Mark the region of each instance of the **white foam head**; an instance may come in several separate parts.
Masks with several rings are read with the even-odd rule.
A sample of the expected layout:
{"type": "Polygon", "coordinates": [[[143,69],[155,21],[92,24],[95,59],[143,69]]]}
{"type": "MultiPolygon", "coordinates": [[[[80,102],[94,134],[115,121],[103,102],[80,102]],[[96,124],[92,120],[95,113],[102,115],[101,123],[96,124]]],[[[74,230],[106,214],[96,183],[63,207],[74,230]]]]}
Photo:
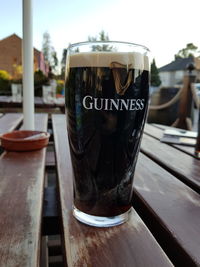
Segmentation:
{"type": "Polygon", "coordinates": [[[96,52],[84,52],[72,54],[69,57],[68,67],[110,67],[115,62],[117,67],[126,67],[130,69],[146,70],[149,71],[149,61],[148,56],[141,54],[143,53],[135,52],[98,52],[94,51],[96,52]]]}

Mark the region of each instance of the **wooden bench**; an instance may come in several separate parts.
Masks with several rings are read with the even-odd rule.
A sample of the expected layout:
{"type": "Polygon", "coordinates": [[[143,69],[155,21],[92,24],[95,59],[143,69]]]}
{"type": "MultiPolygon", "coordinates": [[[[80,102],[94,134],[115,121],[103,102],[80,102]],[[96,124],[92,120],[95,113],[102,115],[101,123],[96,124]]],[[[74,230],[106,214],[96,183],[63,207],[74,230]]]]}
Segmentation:
{"type": "Polygon", "coordinates": [[[6,114],[2,116],[1,115],[0,122],[0,135],[7,132],[15,130],[17,126],[19,126],[22,121],[23,117],[22,114],[18,113],[17,115],[17,113],[13,114],[11,113],[9,114],[10,113],[6,114]]]}
{"type": "MultiPolygon", "coordinates": [[[[145,127],[144,131],[146,134],[151,136],[159,140],[163,135],[163,130],[167,129],[171,129],[174,127],[171,127],[163,125],[158,125],[154,124],[150,125],[151,124],[146,124],[145,127]]],[[[186,153],[187,154],[191,155],[191,156],[196,158],[194,152],[195,148],[191,146],[177,145],[171,145],[181,151],[186,153]]]]}
{"type": "MultiPolygon", "coordinates": [[[[53,112],[60,112],[64,113],[64,103],[59,103],[59,101],[57,100],[51,103],[45,103],[42,97],[34,97],[34,102],[36,111],[39,112],[47,113],[51,114],[53,112]]],[[[22,102],[13,102],[11,96],[0,96],[0,112],[7,112],[5,113],[12,112],[17,112],[18,110],[22,110],[22,102]]]]}
{"type": "MultiPolygon", "coordinates": [[[[162,143],[157,139],[157,134],[155,138],[149,135],[145,134],[142,141],[141,147],[141,151],[151,158],[160,165],[162,166],[170,172],[192,188],[200,194],[200,161],[192,156],[187,154],[173,146],[162,143]]],[[[149,132],[153,134],[151,130],[149,132]]]]}
{"type": "MultiPolygon", "coordinates": [[[[156,125],[146,125],[135,173],[133,203],[134,210],[129,222],[119,226],[108,228],[96,228],[85,225],[77,221],[72,215],[73,192],[72,187],[72,172],[66,126],[66,119],[64,115],[52,115],[53,133],[46,158],[46,149],[33,152],[25,152],[21,153],[9,152],[2,153],[0,159],[0,266],[39,266],[42,244],[46,249],[46,237],[44,238],[45,242],[41,244],[41,235],[62,234],[62,241],[63,255],[66,266],[104,266],[128,267],[161,266],[200,266],[200,202],[199,185],[200,161],[194,157],[191,147],[189,151],[183,146],[179,146],[163,144],[159,140],[163,133],[164,126],[156,125]],[[45,164],[47,170],[57,172],[58,188],[58,203],[56,194],[57,189],[53,187],[44,188],[45,170],[45,164]],[[61,224],[57,223],[60,215],[61,224]],[[42,210],[44,206],[43,219],[42,218],[42,210]],[[52,146],[55,145],[55,154],[52,146]]],[[[0,117],[0,133],[14,130],[22,125],[22,114],[7,114],[0,117]]],[[[36,128],[47,131],[47,114],[36,114],[36,128]]]]}
{"type": "Polygon", "coordinates": [[[79,222],[72,216],[72,202],[73,198],[72,189],[72,173],[66,127],[66,120],[64,115],[54,115],[52,116],[57,168],[61,210],[61,214],[64,242],[64,255],[66,255],[66,262],[69,267],[72,266],[114,266],[118,267],[125,266],[173,266],[143,222],[134,210],[131,217],[127,223],[119,226],[108,228],[100,228],[90,227],[79,222]]]}
{"type": "MultiPolygon", "coordinates": [[[[39,266],[40,256],[41,225],[43,200],[44,180],[45,158],[46,148],[36,151],[19,153],[15,152],[5,152],[1,155],[0,162],[0,227],[0,265],[8,267],[11,266],[30,267],[39,266]]],[[[35,117],[36,129],[46,131],[47,129],[47,114],[37,114],[35,117]]],[[[0,123],[8,117],[6,115],[0,119],[0,123]]],[[[6,131],[14,128],[7,127],[6,131]]]]}
{"type": "Polygon", "coordinates": [[[176,266],[200,266],[200,227],[200,197],[199,193],[200,169],[200,162],[199,160],[180,151],[180,147],[163,144],[157,139],[163,135],[157,127],[146,125],[145,133],[143,137],[141,149],[145,154],[140,153],[135,175],[135,193],[133,201],[134,206],[153,233],[170,258],[176,266]],[[191,188],[196,188],[196,192],[191,188]]]}
{"type": "MultiPolygon", "coordinates": [[[[7,132],[15,130],[19,126],[22,121],[22,114],[11,114],[7,113],[9,114],[1,114],[0,117],[0,135],[1,135],[7,132]]],[[[0,147],[0,155],[3,151],[3,150],[1,146],[0,147]]]]}

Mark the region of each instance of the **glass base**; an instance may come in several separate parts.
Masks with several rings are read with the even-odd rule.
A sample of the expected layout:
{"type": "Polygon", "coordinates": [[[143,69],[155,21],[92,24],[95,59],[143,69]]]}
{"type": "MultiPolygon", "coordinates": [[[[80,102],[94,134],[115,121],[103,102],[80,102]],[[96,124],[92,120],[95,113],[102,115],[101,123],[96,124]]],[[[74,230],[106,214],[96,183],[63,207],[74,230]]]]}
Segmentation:
{"type": "Polygon", "coordinates": [[[100,227],[110,227],[114,226],[119,225],[125,222],[129,219],[130,214],[132,210],[132,208],[131,208],[126,212],[122,214],[116,216],[110,217],[106,217],[90,215],[83,212],[79,210],[74,206],[73,209],[73,214],[76,219],[83,223],[91,226],[100,227]]]}

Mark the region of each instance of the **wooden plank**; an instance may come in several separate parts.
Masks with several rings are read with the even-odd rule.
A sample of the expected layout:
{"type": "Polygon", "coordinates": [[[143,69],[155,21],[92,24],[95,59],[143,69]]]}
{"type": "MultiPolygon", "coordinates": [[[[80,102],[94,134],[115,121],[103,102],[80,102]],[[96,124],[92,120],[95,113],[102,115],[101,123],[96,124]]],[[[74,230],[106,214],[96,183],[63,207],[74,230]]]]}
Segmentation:
{"type": "Polygon", "coordinates": [[[42,97],[34,97],[34,102],[36,106],[39,105],[40,105],[40,106],[44,104],[43,99],[42,97]]]}
{"type": "Polygon", "coordinates": [[[0,96],[0,106],[11,102],[12,98],[11,96],[0,96]]]}
{"type": "Polygon", "coordinates": [[[19,113],[9,113],[7,114],[6,114],[0,118],[0,135],[7,132],[12,131],[20,124],[21,121],[22,123],[23,115],[19,113]]]}
{"type": "MultiPolygon", "coordinates": [[[[159,127],[154,126],[150,124],[146,124],[145,127],[144,132],[149,135],[159,140],[161,139],[163,135],[163,131],[166,129],[176,129],[176,128],[160,125],[159,126],[159,127]]],[[[194,147],[181,145],[169,145],[176,148],[194,157],[195,157],[195,153],[194,155],[195,150],[194,147]]]]}
{"type": "Polygon", "coordinates": [[[46,167],[55,167],[55,156],[54,151],[48,151],[47,149],[46,158],[46,164],[45,162],[46,167]]]}
{"type": "Polygon", "coordinates": [[[200,161],[166,144],[162,143],[154,138],[144,134],[142,140],[141,147],[141,151],[150,157],[160,165],[175,175],[185,183],[191,187],[195,190],[200,193],[200,161]]]}
{"type": "Polygon", "coordinates": [[[144,133],[145,133],[149,135],[158,139],[162,138],[163,134],[163,130],[152,125],[153,124],[146,123],[144,129],[144,133]]]}
{"type": "MultiPolygon", "coordinates": [[[[0,159],[0,215],[1,213],[0,222],[0,262],[2,266],[21,266],[26,267],[35,266],[39,266],[40,254],[41,219],[42,215],[43,188],[44,180],[45,156],[46,148],[37,151],[27,152],[5,152],[0,159]]],[[[45,131],[47,130],[47,115],[37,114],[36,117],[36,128],[45,131]]]]}
{"type": "Polygon", "coordinates": [[[199,254],[200,244],[200,195],[196,193],[158,165],[144,155],[140,153],[136,168],[134,186],[139,197],[134,200],[136,201],[135,205],[140,207],[138,198],[143,201],[143,206],[142,211],[148,223],[154,231],[154,234],[158,237],[160,241],[171,256],[176,266],[200,266],[200,252],[199,254]]]}
{"type": "Polygon", "coordinates": [[[68,266],[93,266],[97,267],[102,266],[114,266],[118,267],[125,266],[172,266],[170,262],[162,250],[137,214],[134,210],[129,221],[123,225],[107,228],[96,228],[85,225],[77,221],[72,214],[72,169],[70,159],[69,148],[67,136],[67,132],[65,122],[66,120],[64,115],[52,115],[53,123],[54,136],[58,173],[58,179],[60,195],[61,211],[63,227],[65,250],[68,266]]]}
{"type": "MultiPolygon", "coordinates": [[[[196,158],[196,156],[194,154],[194,147],[190,146],[178,145],[171,145],[174,147],[190,155],[191,155],[196,158]]],[[[157,124],[151,124],[151,126],[155,127],[157,129],[164,131],[166,129],[177,129],[177,128],[165,125],[157,124]]],[[[181,128],[180,130],[182,130],[181,128]]]]}
{"type": "Polygon", "coordinates": [[[41,243],[41,253],[40,266],[43,267],[49,267],[48,256],[48,246],[47,248],[48,237],[46,236],[42,236],[41,243]]]}
{"type": "Polygon", "coordinates": [[[49,238],[48,242],[49,256],[57,256],[62,255],[62,251],[61,247],[62,245],[61,240],[59,235],[57,235],[52,238],[51,239],[49,238]]]}

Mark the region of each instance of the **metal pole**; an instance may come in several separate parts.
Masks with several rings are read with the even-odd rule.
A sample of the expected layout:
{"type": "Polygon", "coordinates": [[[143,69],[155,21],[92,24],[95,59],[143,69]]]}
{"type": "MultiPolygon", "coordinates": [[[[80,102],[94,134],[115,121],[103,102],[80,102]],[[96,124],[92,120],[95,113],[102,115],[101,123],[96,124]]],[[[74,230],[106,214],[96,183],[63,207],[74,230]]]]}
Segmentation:
{"type": "Polygon", "coordinates": [[[32,0],[23,0],[23,35],[22,50],[23,72],[23,103],[24,125],[24,129],[29,130],[34,130],[34,83],[33,70],[34,72],[33,65],[33,37],[32,16],[32,0]]]}

